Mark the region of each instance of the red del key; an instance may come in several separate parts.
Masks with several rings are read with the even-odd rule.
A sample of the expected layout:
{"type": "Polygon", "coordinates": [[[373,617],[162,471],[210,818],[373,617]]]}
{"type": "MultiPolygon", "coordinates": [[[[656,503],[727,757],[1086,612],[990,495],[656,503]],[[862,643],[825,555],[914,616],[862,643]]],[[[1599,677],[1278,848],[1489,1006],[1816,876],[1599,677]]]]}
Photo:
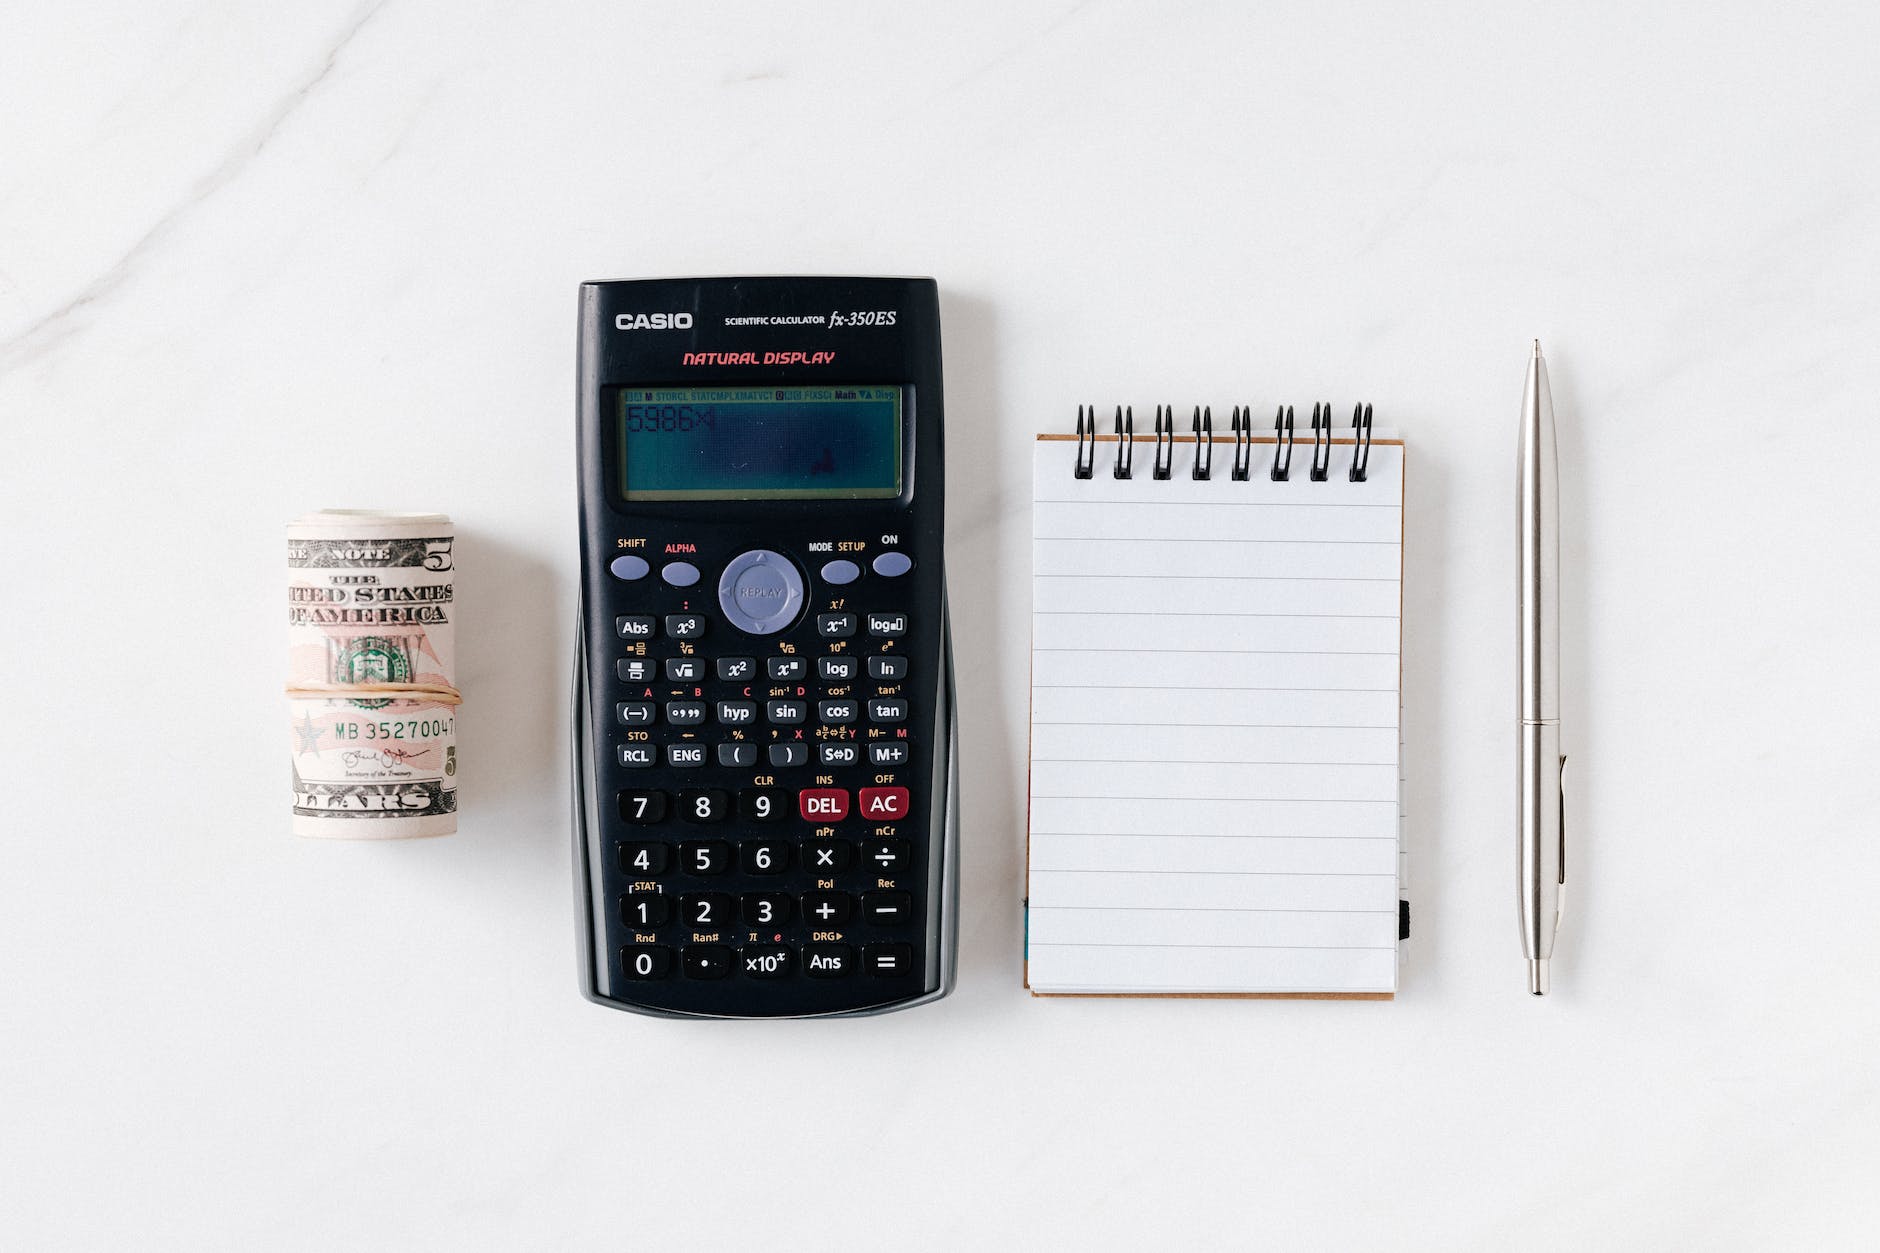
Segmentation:
{"type": "Polygon", "coordinates": [[[849,805],[849,794],[846,789],[830,788],[803,789],[799,794],[799,812],[803,821],[816,822],[838,821],[847,817],[849,805]]]}
{"type": "Polygon", "coordinates": [[[866,820],[888,821],[901,819],[907,815],[909,807],[909,791],[903,787],[863,788],[859,793],[860,816],[866,820]]]}

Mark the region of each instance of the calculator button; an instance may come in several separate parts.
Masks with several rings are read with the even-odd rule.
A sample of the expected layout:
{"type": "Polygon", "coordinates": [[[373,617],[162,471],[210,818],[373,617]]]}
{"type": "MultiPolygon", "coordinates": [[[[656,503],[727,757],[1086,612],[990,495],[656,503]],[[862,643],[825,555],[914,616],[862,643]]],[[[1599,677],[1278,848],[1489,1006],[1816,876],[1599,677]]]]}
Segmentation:
{"type": "Polygon", "coordinates": [[[897,637],[907,632],[907,617],[905,613],[869,613],[868,618],[868,631],[871,636],[882,638],[897,637]]]}
{"type": "Polygon", "coordinates": [[[731,845],[722,841],[699,841],[681,844],[679,862],[682,872],[697,875],[715,875],[725,873],[731,866],[731,845]]]}
{"type": "Polygon", "coordinates": [[[644,640],[653,638],[656,630],[656,619],[650,615],[622,615],[616,617],[617,634],[623,638],[644,640]]]}
{"type": "Polygon", "coordinates": [[[665,678],[670,682],[693,683],[701,681],[704,677],[704,660],[696,657],[667,658],[664,663],[665,678]]]}
{"type": "Polygon", "coordinates": [[[617,746],[617,758],[621,766],[629,768],[645,768],[656,764],[657,756],[655,747],[649,744],[635,743],[617,746]]]}
{"type": "Polygon", "coordinates": [[[672,586],[681,588],[693,586],[699,581],[701,574],[697,566],[691,563],[682,561],[673,561],[665,564],[661,570],[661,577],[663,581],[672,586]]]}
{"type": "Polygon", "coordinates": [[[866,892],[862,898],[862,911],[865,921],[878,926],[898,925],[908,921],[913,910],[910,893],[895,891],[866,892]]]}
{"type": "Polygon", "coordinates": [[[760,822],[781,820],[787,816],[788,792],[780,788],[753,788],[741,790],[738,794],[738,811],[741,818],[760,822]]]}
{"type": "Polygon", "coordinates": [[[905,975],[911,972],[913,967],[912,947],[907,944],[872,944],[864,947],[863,969],[871,975],[889,977],[905,975]]]}
{"type": "Polygon", "coordinates": [[[799,656],[778,656],[767,659],[767,674],[773,681],[788,681],[793,682],[802,680],[807,673],[807,660],[799,656]]]}
{"type": "Polygon", "coordinates": [[[688,789],[678,792],[678,816],[687,822],[702,823],[722,822],[730,816],[731,798],[729,791],[714,789],[688,789]]]}
{"type": "Polygon", "coordinates": [[[871,720],[880,723],[898,723],[905,720],[908,706],[906,700],[899,698],[875,697],[868,700],[868,712],[871,720]]]}
{"type": "Polygon", "coordinates": [[[716,703],[716,719],[721,724],[729,726],[745,726],[755,724],[757,707],[754,702],[721,700],[716,703]]]}
{"type": "Polygon", "coordinates": [[[818,710],[820,721],[826,724],[840,725],[854,722],[857,716],[857,702],[849,699],[819,701],[818,710]]]}
{"type": "Polygon", "coordinates": [[[756,670],[755,659],[748,657],[719,657],[715,663],[715,672],[719,680],[733,682],[747,682],[755,678],[756,670]]]}
{"type": "Polygon", "coordinates": [[[901,765],[908,762],[910,755],[910,749],[907,743],[899,741],[883,743],[873,743],[869,745],[869,762],[874,765],[901,765]]]}
{"type": "Polygon", "coordinates": [[[624,581],[633,581],[645,577],[650,568],[649,564],[644,558],[633,555],[622,555],[613,559],[609,566],[610,573],[615,577],[624,581]]]}
{"type": "Polygon", "coordinates": [[[805,920],[813,927],[833,927],[845,924],[852,914],[854,901],[848,893],[836,892],[812,892],[803,894],[801,903],[805,920]]]}
{"type": "Polygon", "coordinates": [[[726,977],[731,971],[733,952],[729,947],[711,945],[690,945],[682,949],[681,966],[685,977],[697,979],[717,979],[726,977]]]}
{"type": "Polygon", "coordinates": [[[657,713],[656,706],[650,702],[618,702],[616,706],[617,721],[624,726],[643,726],[652,724],[656,719],[657,713]]]}
{"type": "Polygon", "coordinates": [[[786,946],[775,944],[771,945],[747,945],[740,951],[740,966],[744,975],[755,978],[772,978],[783,977],[789,973],[791,953],[786,946]]]}
{"type": "Polygon", "coordinates": [[[758,753],[758,745],[750,743],[720,743],[715,750],[718,764],[725,767],[748,767],[756,764],[758,753]]]}
{"type": "Polygon", "coordinates": [[[906,787],[862,788],[857,796],[860,816],[867,821],[894,821],[905,817],[909,809],[909,793],[906,787]]]}
{"type": "Polygon", "coordinates": [[[712,892],[682,895],[680,899],[680,917],[683,925],[698,928],[716,928],[731,925],[735,920],[736,903],[729,894],[712,892]]]}
{"type": "Polygon", "coordinates": [[[909,867],[910,846],[908,841],[896,839],[882,839],[863,842],[861,849],[862,862],[873,873],[892,876],[901,873],[909,867]]]}
{"type": "Polygon", "coordinates": [[[696,743],[675,743],[667,746],[667,760],[669,766],[677,768],[692,768],[703,767],[706,763],[705,745],[696,743]]]}
{"type": "Polygon", "coordinates": [[[858,669],[858,660],[852,656],[825,656],[818,659],[818,676],[824,682],[841,682],[851,680],[856,676],[858,669]]]}
{"type": "Polygon", "coordinates": [[[643,877],[655,877],[666,871],[670,858],[670,849],[667,845],[641,842],[630,842],[619,845],[620,864],[623,871],[629,875],[643,877]]]}
{"type": "Polygon", "coordinates": [[[843,840],[816,840],[805,843],[803,847],[804,868],[813,875],[822,876],[838,873],[846,869],[850,863],[853,851],[852,844],[843,840]]]}
{"type": "Polygon", "coordinates": [[[848,815],[849,795],[847,789],[831,788],[812,788],[802,790],[798,795],[800,817],[807,822],[823,822],[841,820],[848,815]]]}
{"type": "Polygon", "coordinates": [[[732,625],[752,635],[771,635],[783,630],[794,621],[802,606],[804,591],[803,580],[796,567],[787,557],[770,550],[756,549],[739,554],[726,565],[719,580],[718,597],[721,609],[732,625]]]}
{"type": "Polygon", "coordinates": [[[675,726],[695,726],[703,723],[707,715],[707,708],[704,702],[696,701],[672,701],[665,704],[665,715],[668,722],[675,726]]]}
{"type": "Polygon", "coordinates": [[[870,656],[868,660],[868,669],[870,677],[878,681],[898,681],[905,677],[908,669],[908,658],[900,656],[870,656]]]}
{"type": "Polygon", "coordinates": [[[876,556],[872,563],[872,568],[876,574],[886,577],[898,577],[908,572],[913,567],[912,559],[903,552],[895,551],[886,551],[876,556]]]}
{"type": "Polygon", "coordinates": [[[845,585],[853,582],[861,576],[860,568],[853,562],[846,560],[834,560],[824,564],[819,572],[825,582],[835,585],[845,585]]]}
{"type": "Polygon", "coordinates": [[[623,972],[626,978],[636,980],[647,980],[664,978],[671,970],[671,951],[668,947],[656,945],[637,945],[625,947],[622,951],[623,972]]]}
{"type": "Polygon", "coordinates": [[[856,954],[850,945],[819,943],[805,945],[803,955],[805,973],[811,977],[824,978],[843,977],[852,973],[856,954]]]}
{"type": "Polygon", "coordinates": [[[791,914],[792,902],[788,894],[772,893],[746,893],[740,898],[741,912],[744,923],[750,926],[780,926],[787,922],[791,914]]]}
{"type": "Polygon", "coordinates": [[[782,743],[768,745],[767,756],[769,764],[774,767],[801,766],[808,762],[808,745],[800,743],[782,743]]]}
{"type": "Polygon", "coordinates": [[[627,926],[643,928],[656,928],[670,921],[672,913],[671,898],[661,893],[636,893],[623,897],[621,901],[621,914],[627,926]]]}
{"type": "Polygon", "coordinates": [[[672,614],[665,617],[664,623],[666,635],[671,638],[681,640],[690,640],[702,637],[706,631],[706,619],[700,614],[672,614]]]}
{"type": "Polygon", "coordinates": [[[623,820],[629,823],[639,825],[654,824],[664,820],[667,813],[667,793],[656,790],[630,790],[620,792],[617,798],[619,811],[623,820]]]}
{"type": "Polygon", "coordinates": [[[860,757],[860,747],[851,741],[841,743],[824,743],[819,746],[819,764],[843,766],[858,764],[860,757]]]}
{"type": "Polygon", "coordinates": [[[786,870],[790,859],[791,845],[781,841],[744,841],[739,844],[740,863],[745,873],[757,875],[776,874],[786,870]]]}
{"type": "Polygon", "coordinates": [[[802,701],[772,700],[766,703],[766,715],[769,722],[782,725],[801,724],[807,719],[807,703],[802,701]]]}
{"type": "Polygon", "coordinates": [[[617,676],[623,681],[639,683],[652,681],[656,674],[655,663],[649,659],[629,658],[617,660],[616,665],[617,676]]]}
{"type": "Polygon", "coordinates": [[[816,628],[819,635],[825,638],[844,638],[854,635],[856,628],[856,615],[851,612],[818,614],[816,618],[816,628]]]}

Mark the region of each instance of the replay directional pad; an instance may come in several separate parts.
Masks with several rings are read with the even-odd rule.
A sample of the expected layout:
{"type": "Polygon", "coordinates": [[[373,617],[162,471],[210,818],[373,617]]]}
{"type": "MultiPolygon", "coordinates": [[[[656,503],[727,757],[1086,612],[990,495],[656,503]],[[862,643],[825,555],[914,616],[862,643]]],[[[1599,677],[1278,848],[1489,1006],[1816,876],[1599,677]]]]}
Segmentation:
{"type": "Polygon", "coordinates": [[[720,578],[718,590],[720,606],[727,620],[734,626],[752,635],[771,635],[786,629],[798,616],[804,600],[804,582],[794,563],[779,553],[758,548],[739,554],[727,564],[720,578]]]}

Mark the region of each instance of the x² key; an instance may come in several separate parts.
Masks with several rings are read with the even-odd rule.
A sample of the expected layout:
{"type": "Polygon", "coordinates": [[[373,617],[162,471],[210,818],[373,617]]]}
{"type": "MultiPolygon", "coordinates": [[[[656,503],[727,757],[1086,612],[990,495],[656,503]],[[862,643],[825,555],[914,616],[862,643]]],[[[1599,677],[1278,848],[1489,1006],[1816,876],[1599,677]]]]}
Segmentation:
{"type": "Polygon", "coordinates": [[[847,817],[849,808],[849,794],[846,789],[834,788],[812,788],[802,790],[799,794],[799,810],[802,820],[810,822],[825,822],[841,820],[847,817]]]}
{"type": "Polygon", "coordinates": [[[906,817],[909,807],[909,791],[903,787],[861,788],[858,799],[860,816],[867,821],[894,821],[906,817]]]}

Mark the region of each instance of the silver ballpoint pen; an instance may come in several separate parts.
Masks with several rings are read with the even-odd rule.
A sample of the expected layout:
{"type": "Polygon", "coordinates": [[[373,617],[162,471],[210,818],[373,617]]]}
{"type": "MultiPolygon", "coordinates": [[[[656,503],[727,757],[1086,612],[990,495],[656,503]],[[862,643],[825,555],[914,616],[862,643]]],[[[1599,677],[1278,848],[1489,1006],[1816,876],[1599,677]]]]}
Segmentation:
{"type": "Polygon", "coordinates": [[[1560,689],[1558,472],[1553,409],[1546,365],[1537,339],[1527,373],[1522,409],[1518,461],[1519,584],[1518,589],[1518,885],[1522,938],[1531,995],[1545,995],[1549,988],[1549,969],[1565,891],[1564,767],[1559,716],[1560,689]]]}

